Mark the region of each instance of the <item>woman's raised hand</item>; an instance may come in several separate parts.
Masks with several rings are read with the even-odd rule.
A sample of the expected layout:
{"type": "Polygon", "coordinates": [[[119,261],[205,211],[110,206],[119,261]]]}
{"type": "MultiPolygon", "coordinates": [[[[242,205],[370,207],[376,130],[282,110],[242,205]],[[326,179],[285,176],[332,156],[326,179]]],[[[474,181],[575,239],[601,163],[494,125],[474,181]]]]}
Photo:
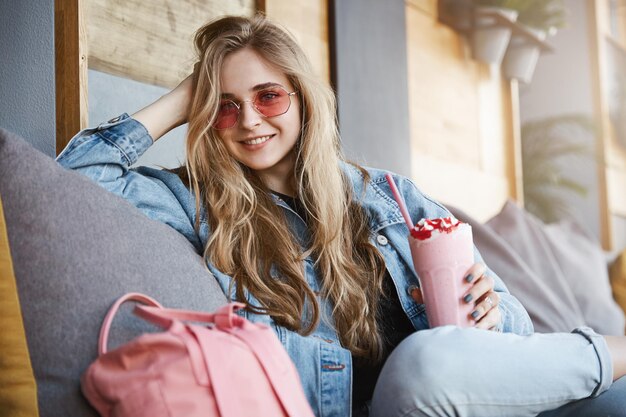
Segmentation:
{"type": "MultiPolygon", "coordinates": [[[[500,301],[500,297],[498,293],[494,291],[494,280],[485,274],[486,268],[485,264],[476,263],[468,270],[465,280],[472,284],[470,290],[462,296],[463,301],[467,303],[472,303],[474,307],[471,314],[472,318],[475,322],[475,327],[490,330],[496,330],[501,321],[502,317],[498,305],[500,301]]],[[[417,286],[411,289],[411,297],[419,304],[423,304],[423,298],[421,291],[417,286]]]]}
{"type": "Polygon", "coordinates": [[[132,115],[133,118],[143,124],[148,131],[154,142],[171,130],[187,122],[189,108],[193,98],[194,90],[194,86],[193,73],[178,84],[178,86],[158,99],[154,102],[132,115]]]}
{"type": "Polygon", "coordinates": [[[177,112],[179,125],[186,124],[190,106],[193,99],[194,91],[194,73],[189,75],[178,84],[169,94],[177,96],[178,101],[181,105],[178,109],[179,111],[177,112]]]}

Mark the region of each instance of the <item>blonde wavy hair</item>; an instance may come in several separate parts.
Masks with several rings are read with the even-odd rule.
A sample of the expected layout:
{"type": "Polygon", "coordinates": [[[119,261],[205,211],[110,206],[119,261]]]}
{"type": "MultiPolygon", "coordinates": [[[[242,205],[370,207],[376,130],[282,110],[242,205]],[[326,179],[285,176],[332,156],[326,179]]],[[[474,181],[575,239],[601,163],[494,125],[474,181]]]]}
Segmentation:
{"type": "Polygon", "coordinates": [[[377,316],[384,272],[384,259],[370,241],[367,214],[354,198],[351,183],[341,169],[342,158],[336,120],[336,105],[333,91],[314,76],[309,61],[299,46],[288,33],[259,14],[253,18],[228,17],[209,22],[195,33],[195,44],[199,61],[194,71],[195,93],[188,120],[186,177],[195,195],[197,212],[204,207],[211,232],[203,257],[233,279],[231,289],[240,301],[247,302],[244,290],[248,290],[261,304],[246,307],[255,314],[270,314],[277,323],[306,336],[315,330],[322,315],[317,296],[329,297],[333,304],[332,318],[342,344],[357,356],[377,360],[381,357],[383,344],[377,322],[377,316]],[[308,215],[309,247],[303,248],[293,235],[282,211],[274,202],[267,188],[253,171],[233,158],[211,125],[216,116],[221,94],[220,81],[222,63],[227,55],[244,48],[251,48],[284,73],[298,93],[302,109],[301,135],[296,145],[296,161],[293,180],[300,199],[308,215]],[[307,283],[302,260],[312,255],[321,280],[321,294],[316,294],[307,283]]]}

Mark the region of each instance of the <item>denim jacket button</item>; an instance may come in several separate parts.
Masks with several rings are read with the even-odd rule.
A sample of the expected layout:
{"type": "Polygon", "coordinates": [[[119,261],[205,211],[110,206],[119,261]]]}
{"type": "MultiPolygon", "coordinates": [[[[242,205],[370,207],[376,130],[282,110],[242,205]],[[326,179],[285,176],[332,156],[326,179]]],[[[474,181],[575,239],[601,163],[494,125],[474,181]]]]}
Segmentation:
{"type": "Polygon", "coordinates": [[[388,239],[383,235],[378,235],[376,239],[379,244],[384,246],[388,244],[388,239]]]}

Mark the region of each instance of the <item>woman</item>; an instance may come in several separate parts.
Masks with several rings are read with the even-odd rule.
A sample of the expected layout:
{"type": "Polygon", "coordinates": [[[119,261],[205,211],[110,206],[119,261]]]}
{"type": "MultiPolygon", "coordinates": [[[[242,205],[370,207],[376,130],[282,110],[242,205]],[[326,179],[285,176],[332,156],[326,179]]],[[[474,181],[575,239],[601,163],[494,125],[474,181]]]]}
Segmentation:
{"type": "MultiPolygon", "coordinates": [[[[186,236],[206,260],[208,266],[230,298],[247,303],[246,318],[271,325],[299,370],[305,393],[317,416],[367,415],[371,406],[371,415],[467,415],[478,416],[533,415],[575,400],[600,394],[626,372],[626,341],[618,338],[604,338],[585,328],[561,335],[532,335],[532,325],[524,309],[495,274],[484,266],[478,252],[466,278],[473,286],[462,298],[473,305],[475,329],[441,328],[429,330],[406,238],[408,231],[382,172],[347,163],[341,156],[332,91],[314,77],[305,55],[290,36],[264,18],[227,17],[208,24],[198,31],[194,40],[199,57],[194,73],[169,93],[132,116],[123,115],[93,130],[83,131],[74,138],[58,158],[60,164],[84,173],[106,188],[130,201],[152,218],[164,222],[186,236]],[[139,156],[166,132],[188,121],[186,166],[173,172],[145,168],[129,169],[139,156]]],[[[449,216],[448,210],[420,193],[408,179],[394,177],[414,219],[449,216]]]]}

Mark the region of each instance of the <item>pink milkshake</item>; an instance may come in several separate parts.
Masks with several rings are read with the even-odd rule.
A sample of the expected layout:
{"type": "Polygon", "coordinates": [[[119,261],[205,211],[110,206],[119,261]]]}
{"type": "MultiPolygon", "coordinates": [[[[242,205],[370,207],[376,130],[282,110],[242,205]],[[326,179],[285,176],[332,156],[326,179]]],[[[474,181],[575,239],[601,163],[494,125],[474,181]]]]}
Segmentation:
{"type": "Polygon", "coordinates": [[[473,243],[471,225],[459,222],[456,218],[422,219],[415,227],[403,199],[391,175],[386,173],[386,178],[401,213],[410,231],[409,243],[415,269],[418,276],[430,326],[455,325],[463,327],[471,327],[474,323],[469,315],[473,310],[474,304],[465,302],[461,299],[471,286],[464,279],[468,270],[474,263],[473,243]]]}
{"type": "Polygon", "coordinates": [[[422,219],[410,232],[409,242],[415,269],[418,275],[429,323],[431,327],[446,325],[455,325],[468,328],[474,324],[469,315],[474,307],[474,303],[465,303],[462,298],[472,285],[464,281],[467,272],[474,262],[473,244],[471,226],[451,217],[434,219],[422,219]]]}

